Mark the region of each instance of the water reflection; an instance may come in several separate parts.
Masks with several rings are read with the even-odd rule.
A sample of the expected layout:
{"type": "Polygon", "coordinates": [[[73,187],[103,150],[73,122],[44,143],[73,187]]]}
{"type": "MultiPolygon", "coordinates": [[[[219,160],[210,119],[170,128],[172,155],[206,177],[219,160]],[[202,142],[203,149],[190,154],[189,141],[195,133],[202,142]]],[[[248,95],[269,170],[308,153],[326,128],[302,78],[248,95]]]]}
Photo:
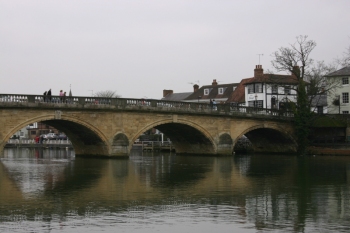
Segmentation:
{"type": "Polygon", "coordinates": [[[63,229],[67,232],[79,232],[120,229],[124,231],[145,232],[152,232],[156,229],[173,232],[195,230],[206,232],[216,231],[229,232],[236,228],[241,232],[279,230],[295,232],[326,231],[346,231],[350,230],[349,211],[349,175],[350,157],[307,157],[303,158],[287,156],[246,156],[224,157],[192,156],[179,156],[167,153],[150,154],[134,151],[128,160],[116,160],[75,158],[74,151],[48,149],[5,149],[0,166],[0,231],[9,229],[13,232],[40,231],[53,231],[63,229]]]}

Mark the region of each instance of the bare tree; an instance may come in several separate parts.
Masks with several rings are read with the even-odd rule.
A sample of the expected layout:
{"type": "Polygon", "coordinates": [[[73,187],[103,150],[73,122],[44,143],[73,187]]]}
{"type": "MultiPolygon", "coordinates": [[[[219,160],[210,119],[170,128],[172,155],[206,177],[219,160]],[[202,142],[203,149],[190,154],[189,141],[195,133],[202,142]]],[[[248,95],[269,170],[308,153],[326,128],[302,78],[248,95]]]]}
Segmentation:
{"type": "Polygon", "coordinates": [[[290,47],[282,47],[277,51],[273,53],[274,60],[271,62],[273,66],[278,72],[283,71],[288,71],[296,76],[298,80],[304,80],[305,75],[307,75],[307,68],[313,64],[313,60],[309,57],[312,51],[316,47],[316,42],[312,40],[307,40],[307,36],[298,36],[296,43],[290,45],[290,47]],[[300,67],[300,69],[295,69],[296,65],[300,67]]]}
{"type": "Polygon", "coordinates": [[[104,90],[106,91],[99,91],[94,94],[94,96],[99,97],[114,98],[118,98],[122,97],[115,92],[117,91],[108,90],[104,90]]]}
{"type": "Polygon", "coordinates": [[[291,73],[296,77],[297,81],[296,91],[297,95],[297,99],[294,111],[294,122],[296,134],[298,145],[298,152],[301,154],[305,154],[307,150],[308,142],[308,138],[309,132],[308,128],[310,124],[310,120],[311,116],[309,99],[306,90],[306,84],[305,82],[308,76],[310,79],[312,72],[312,66],[314,61],[310,57],[311,52],[316,47],[316,42],[312,40],[308,40],[306,36],[298,36],[295,43],[290,45],[290,47],[282,47],[277,51],[273,55],[274,58],[272,62],[272,65],[278,72],[283,71],[287,71],[291,73]]]}

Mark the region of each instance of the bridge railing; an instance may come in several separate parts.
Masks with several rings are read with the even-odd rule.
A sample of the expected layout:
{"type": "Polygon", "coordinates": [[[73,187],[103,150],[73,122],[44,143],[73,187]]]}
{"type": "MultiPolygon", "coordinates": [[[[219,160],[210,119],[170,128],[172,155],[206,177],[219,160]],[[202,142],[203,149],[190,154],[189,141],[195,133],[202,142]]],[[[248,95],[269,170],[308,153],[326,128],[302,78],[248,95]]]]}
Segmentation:
{"type": "Polygon", "coordinates": [[[172,112],[183,112],[194,113],[209,114],[232,115],[257,116],[262,115],[262,116],[285,117],[289,118],[293,117],[293,113],[288,111],[283,111],[274,109],[270,109],[251,107],[246,107],[228,103],[211,105],[207,103],[191,102],[169,101],[150,99],[140,99],[118,98],[92,97],[49,96],[39,95],[11,94],[0,94],[0,106],[11,106],[15,105],[22,106],[33,103],[48,106],[56,106],[57,105],[62,108],[66,107],[83,106],[86,108],[107,107],[121,109],[153,110],[172,112]]]}

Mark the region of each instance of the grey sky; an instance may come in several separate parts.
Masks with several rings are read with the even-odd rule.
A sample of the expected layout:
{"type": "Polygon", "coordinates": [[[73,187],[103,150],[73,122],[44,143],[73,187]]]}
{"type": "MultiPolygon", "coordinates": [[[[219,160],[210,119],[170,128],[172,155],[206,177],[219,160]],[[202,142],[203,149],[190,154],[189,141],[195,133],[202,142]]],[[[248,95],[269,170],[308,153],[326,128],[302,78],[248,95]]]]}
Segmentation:
{"type": "Polygon", "coordinates": [[[192,83],[209,86],[214,78],[221,83],[233,83],[252,76],[254,68],[259,62],[258,54],[264,54],[260,60],[264,69],[272,69],[270,63],[273,52],[294,42],[297,35],[307,35],[318,43],[312,54],[313,59],[329,62],[340,56],[350,44],[349,16],[350,0],[282,0],[244,0],[240,1],[236,0],[142,0],[109,1],[103,0],[62,0],[58,1],[36,0],[27,1],[7,0],[0,0],[0,93],[39,94],[50,88],[56,96],[61,89],[68,92],[71,84],[73,96],[89,96],[93,91],[114,90],[125,98],[161,98],[163,89],[172,89],[175,93],[193,91],[192,83]]]}

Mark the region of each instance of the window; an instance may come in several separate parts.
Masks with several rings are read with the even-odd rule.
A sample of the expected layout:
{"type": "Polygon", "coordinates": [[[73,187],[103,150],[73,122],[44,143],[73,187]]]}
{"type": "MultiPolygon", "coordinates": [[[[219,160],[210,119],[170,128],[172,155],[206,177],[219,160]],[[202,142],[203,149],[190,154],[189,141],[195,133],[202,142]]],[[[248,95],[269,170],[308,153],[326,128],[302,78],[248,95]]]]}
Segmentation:
{"type": "Polygon", "coordinates": [[[349,111],[342,111],[343,114],[349,114],[349,111]]]}
{"type": "Polygon", "coordinates": [[[204,95],[209,95],[209,89],[204,89],[204,95]]]}
{"type": "Polygon", "coordinates": [[[249,94],[254,93],[254,84],[250,84],[249,86],[248,84],[248,92],[249,94]]]}
{"type": "Polygon", "coordinates": [[[263,92],[262,83],[256,83],[255,86],[255,93],[262,93],[263,92]]]}
{"type": "Polygon", "coordinates": [[[233,88],[233,91],[235,91],[236,87],[235,85],[233,88]]]}
{"type": "Polygon", "coordinates": [[[317,113],[319,114],[323,114],[323,106],[317,106],[317,113]]]}
{"type": "Polygon", "coordinates": [[[342,102],[345,103],[349,103],[349,93],[342,93],[342,102]]]}
{"type": "Polygon", "coordinates": [[[344,77],[343,79],[342,77],[342,85],[346,85],[349,84],[349,78],[348,77],[344,77]]]}
{"type": "Polygon", "coordinates": [[[224,93],[224,89],[223,88],[219,88],[218,90],[218,94],[222,95],[224,93]]]}
{"type": "Polygon", "coordinates": [[[285,86],[287,87],[284,87],[284,94],[289,94],[287,95],[291,94],[291,90],[289,86],[285,86]]]}
{"type": "Polygon", "coordinates": [[[278,92],[278,85],[273,85],[272,88],[272,92],[273,94],[277,94],[278,92]]]}
{"type": "Polygon", "coordinates": [[[252,84],[248,85],[248,94],[255,93],[262,93],[263,91],[263,87],[262,83],[254,83],[256,84],[252,84]]]}
{"type": "Polygon", "coordinates": [[[263,108],[263,100],[259,100],[255,101],[248,101],[248,107],[250,107],[263,108]]]}

